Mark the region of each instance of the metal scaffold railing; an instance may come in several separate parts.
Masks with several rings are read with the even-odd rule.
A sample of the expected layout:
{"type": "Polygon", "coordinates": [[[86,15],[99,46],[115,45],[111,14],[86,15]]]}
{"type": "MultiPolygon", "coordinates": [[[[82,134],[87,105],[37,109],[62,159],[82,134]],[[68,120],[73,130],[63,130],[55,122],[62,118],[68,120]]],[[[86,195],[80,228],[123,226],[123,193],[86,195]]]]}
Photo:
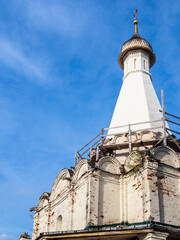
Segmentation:
{"type": "Polygon", "coordinates": [[[82,148],[75,152],[75,163],[77,164],[78,161],[84,158],[87,158],[89,151],[92,151],[92,149],[96,149],[96,157],[98,160],[99,156],[99,149],[100,151],[106,138],[106,142],[111,137],[118,135],[128,135],[129,145],[129,151],[133,150],[132,149],[132,137],[133,133],[137,132],[154,130],[155,129],[162,129],[163,127],[163,123],[162,125],[163,119],[159,119],[161,120],[158,120],[143,122],[131,124],[120,126],[109,128],[104,128],[100,130],[102,131],[98,134],[90,141],[84,146],[82,148]],[[140,128],[134,131],[133,132],[133,128],[134,126],[151,124],[152,123],[160,123],[158,126],[146,128],[140,128]],[[117,130],[117,133],[113,133],[111,134],[105,133],[109,130],[117,130]],[[125,131],[121,131],[119,130],[123,128],[123,129],[126,128],[129,130],[125,131]]]}
{"type": "Polygon", "coordinates": [[[169,113],[165,112],[164,101],[164,95],[163,90],[161,90],[162,102],[162,110],[158,110],[163,113],[162,114],[162,118],[157,120],[141,122],[130,124],[119,126],[108,128],[102,128],[100,132],[90,141],[84,146],[82,148],[75,152],[75,164],[77,164],[79,160],[83,159],[84,158],[89,158],[92,151],[94,151],[94,152],[96,156],[96,160],[99,160],[99,155],[100,155],[103,148],[104,143],[110,141],[111,137],[118,136],[116,135],[121,135],[128,136],[128,142],[129,152],[133,151],[132,150],[132,138],[133,134],[140,132],[147,131],[152,131],[157,130],[161,132],[162,134],[162,138],[164,145],[167,145],[167,137],[170,137],[175,143],[180,150],[180,146],[172,136],[171,132],[176,133],[174,134],[180,135],[180,132],[179,132],[168,127],[168,124],[165,122],[168,122],[177,126],[180,126],[180,123],[170,120],[169,116],[177,119],[180,120],[180,117],[174,115],[169,113]],[[146,127],[142,128],[143,124],[146,127]],[[138,126],[139,125],[142,127],[138,128],[138,126]],[[151,126],[152,127],[147,127],[147,126],[151,126]],[[168,117],[165,116],[168,115],[168,117]],[[123,130],[126,129],[126,131],[123,130]]]}

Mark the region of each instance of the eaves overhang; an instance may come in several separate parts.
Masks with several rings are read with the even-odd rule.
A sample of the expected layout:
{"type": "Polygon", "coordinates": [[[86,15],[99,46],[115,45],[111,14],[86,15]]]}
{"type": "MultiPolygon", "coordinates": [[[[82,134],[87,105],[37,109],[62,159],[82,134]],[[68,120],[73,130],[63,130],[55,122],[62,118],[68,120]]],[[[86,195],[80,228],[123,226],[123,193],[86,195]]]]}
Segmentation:
{"type": "Polygon", "coordinates": [[[123,225],[117,224],[110,225],[96,226],[88,226],[86,229],[82,230],[63,231],[49,232],[45,232],[40,234],[36,239],[37,240],[44,240],[69,239],[67,240],[76,239],[84,239],[88,240],[93,239],[105,239],[116,238],[124,240],[124,239],[129,240],[137,239],[141,235],[145,234],[152,233],[155,231],[166,232],[173,238],[171,239],[180,239],[180,226],[177,226],[160,223],[152,221],[148,221],[148,222],[139,223],[123,225]]]}

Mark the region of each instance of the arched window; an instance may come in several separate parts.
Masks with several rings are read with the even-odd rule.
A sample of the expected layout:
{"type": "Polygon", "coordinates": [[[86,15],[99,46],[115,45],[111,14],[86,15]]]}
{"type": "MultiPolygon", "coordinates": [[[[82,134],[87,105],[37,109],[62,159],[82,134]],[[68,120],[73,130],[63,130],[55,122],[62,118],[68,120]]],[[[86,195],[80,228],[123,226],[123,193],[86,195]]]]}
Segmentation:
{"type": "Polygon", "coordinates": [[[57,231],[61,231],[62,229],[62,215],[59,215],[57,219],[56,228],[57,231]]]}
{"type": "Polygon", "coordinates": [[[128,72],[128,61],[126,64],[126,72],[128,72]]]}
{"type": "Polygon", "coordinates": [[[136,69],[136,59],[134,59],[134,69],[136,69]]]}
{"type": "Polygon", "coordinates": [[[144,59],[143,63],[144,71],[146,68],[146,61],[144,59]]]}

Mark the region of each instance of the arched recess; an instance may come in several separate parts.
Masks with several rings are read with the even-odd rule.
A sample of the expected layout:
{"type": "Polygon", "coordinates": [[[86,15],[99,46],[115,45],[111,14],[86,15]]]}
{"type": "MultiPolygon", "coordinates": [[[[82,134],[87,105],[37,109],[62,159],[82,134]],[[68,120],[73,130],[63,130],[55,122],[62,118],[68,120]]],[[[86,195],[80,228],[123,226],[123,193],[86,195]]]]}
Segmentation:
{"type": "Polygon", "coordinates": [[[99,168],[104,171],[115,174],[120,174],[120,171],[121,165],[119,161],[117,159],[110,156],[105,156],[107,157],[102,157],[99,162],[99,168]]]}
{"type": "Polygon", "coordinates": [[[63,225],[63,220],[62,215],[60,215],[57,217],[56,228],[57,231],[62,231],[63,230],[62,223],[63,225]]]}
{"type": "Polygon", "coordinates": [[[156,148],[154,154],[154,158],[160,160],[160,162],[173,167],[175,168],[179,168],[180,166],[180,159],[179,157],[174,150],[167,146],[160,146],[156,148]]]}
{"type": "Polygon", "coordinates": [[[51,200],[53,200],[57,198],[57,196],[61,195],[64,191],[68,190],[68,186],[70,186],[71,178],[73,174],[72,170],[68,169],[63,169],[58,175],[56,178],[54,183],[52,189],[50,197],[51,200]]]}
{"type": "Polygon", "coordinates": [[[87,172],[88,172],[89,168],[89,164],[87,159],[83,159],[79,161],[75,168],[75,169],[73,177],[73,182],[75,182],[79,179],[87,172]]]}
{"type": "Polygon", "coordinates": [[[46,192],[44,192],[39,199],[38,204],[38,210],[42,209],[43,208],[48,205],[49,201],[49,199],[50,193],[46,192]]]}

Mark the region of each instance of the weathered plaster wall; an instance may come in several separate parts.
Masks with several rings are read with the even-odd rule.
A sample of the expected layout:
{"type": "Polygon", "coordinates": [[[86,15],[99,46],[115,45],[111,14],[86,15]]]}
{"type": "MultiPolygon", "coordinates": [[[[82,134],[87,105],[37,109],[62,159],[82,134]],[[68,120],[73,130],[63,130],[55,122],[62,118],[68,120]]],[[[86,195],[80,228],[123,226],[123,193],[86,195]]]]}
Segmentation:
{"type": "Polygon", "coordinates": [[[159,204],[160,206],[159,199],[159,195],[157,189],[157,179],[158,163],[153,161],[149,161],[148,157],[144,163],[143,179],[144,187],[143,193],[144,199],[143,197],[144,209],[144,220],[151,220],[155,221],[160,222],[159,213],[159,204]]]}
{"type": "Polygon", "coordinates": [[[143,162],[143,166],[138,173],[132,175],[121,171],[122,167],[119,161],[115,158],[109,156],[101,158],[99,162],[94,166],[90,165],[86,159],[82,160],[77,164],[73,174],[67,169],[62,170],[57,177],[53,186],[51,194],[44,193],[41,197],[38,204],[37,210],[34,216],[34,229],[33,240],[42,232],[51,231],[76,230],[83,229],[90,225],[99,225],[114,224],[124,222],[134,223],[153,220],[159,222],[176,225],[180,225],[180,177],[179,168],[180,164],[179,157],[173,150],[167,147],[158,147],[155,151],[153,160],[147,155],[143,162]]]}
{"type": "Polygon", "coordinates": [[[180,205],[179,198],[180,200],[179,187],[179,176],[178,171],[170,168],[166,166],[161,165],[159,168],[158,179],[158,190],[159,194],[160,210],[160,221],[166,223],[174,225],[180,225],[180,205]]]}
{"type": "Polygon", "coordinates": [[[69,191],[62,197],[58,197],[53,203],[51,207],[51,211],[49,213],[50,217],[49,222],[49,231],[56,231],[69,230],[71,229],[71,225],[69,221],[70,219],[70,214],[71,208],[70,210],[71,205],[71,201],[69,191]],[[58,218],[59,216],[59,220],[58,218]]]}
{"type": "Polygon", "coordinates": [[[43,197],[47,197],[48,195],[47,193],[43,193],[39,200],[38,207],[39,211],[38,211],[34,214],[34,218],[33,233],[33,238],[37,237],[38,236],[40,232],[44,232],[48,231],[48,227],[49,225],[48,221],[49,217],[49,204],[48,200],[43,197]]]}
{"type": "Polygon", "coordinates": [[[88,196],[89,192],[88,185],[88,176],[86,176],[78,182],[74,189],[74,200],[72,200],[72,215],[73,219],[72,220],[73,222],[72,229],[76,230],[77,229],[83,229],[86,227],[87,223],[87,218],[88,200],[88,196]]]}
{"type": "Polygon", "coordinates": [[[100,203],[99,198],[100,190],[99,192],[100,176],[101,171],[96,169],[90,172],[89,181],[89,185],[88,204],[87,220],[87,224],[90,225],[99,225],[99,207],[100,203]]]}
{"type": "Polygon", "coordinates": [[[142,176],[141,174],[139,175],[131,176],[126,178],[125,185],[125,190],[126,188],[125,195],[126,207],[125,209],[126,213],[126,217],[125,222],[130,222],[128,223],[137,222],[142,222],[143,220],[143,212],[147,210],[144,209],[143,202],[143,189],[142,176]]]}
{"type": "Polygon", "coordinates": [[[120,190],[119,177],[118,175],[113,175],[109,173],[103,172],[101,172],[101,175],[99,189],[99,204],[98,219],[99,217],[98,224],[101,225],[117,223],[120,221],[120,193],[119,195],[120,190]]]}

